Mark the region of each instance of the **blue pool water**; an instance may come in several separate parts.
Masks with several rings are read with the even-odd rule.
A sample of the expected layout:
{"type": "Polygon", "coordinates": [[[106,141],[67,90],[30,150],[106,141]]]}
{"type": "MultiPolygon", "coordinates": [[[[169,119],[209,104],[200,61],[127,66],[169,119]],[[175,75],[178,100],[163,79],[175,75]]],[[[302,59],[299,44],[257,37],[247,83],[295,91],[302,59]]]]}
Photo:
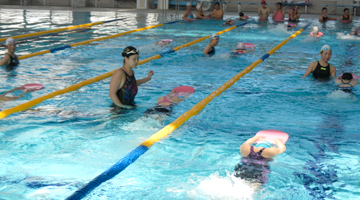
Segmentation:
{"type": "MultiPolygon", "coordinates": [[[[331,22],[324,25],[312,20],[299,22],[296,30],[312,21],[310,27],[283,47],[211,102],[197,115],[191,118],[169,136],[157,143],[134,163],[114,178],[104,183],[88,195],[84,199],[357,199],[360,194],[359,152],[359,89],[355,88],[353,96],[333,91],[335,86],[332,82],[318,82],[310,78],[300,79],[309,63],[320,59],[319,51],[322,45],[328,44],[334,49],[330,63],[336,67],[338,74],[349,71],[359,75],[360,40],[345,35],[343,31],[350,31],[352,26],[359,26],[359,20],[348,26],[331,22]],[[271,164],[269,180],[257,193],[245,182],[232,176],[234,167],[240,161],[239,146],[257,132],[265,129],[275,129],[287,132],[290,136],[285,153],[277,156],[271,164]],[[325,37],[317,40],[307,37],[313,26],[319,26],[325,37]]],[[[208,40],[193,45],[163,57],[138,66],[135,72],[138,79],[146,76],[149,70],[155,70],[152,80],[140,86],[136,99],[137,109],[115,118],[109,113],[111,101],[108,95],[110,78],[84,87],[78,90],[44,101],[30,111],[13,114],[1,120],[0,137],[0,199],[64,199],[105,170],[163,127],[170,123],[294,32],[288,31],[281,25],[254,22],[222,34],[214,56],[205,58],[202,52],[208,40]],[[155,104],[157,98],[166,94],[179,85],[191,85],[197,90],[190,98],[175,107],[173,115],[164,119],[161,123],[154,119],[143,117],[143,112],[155,104]],[[256,51],[242,56],[233,56],[228,52],[242,41],[256,44],[256,51]]],[[[227,28],[220,25],[222,21],[207,21],[181,22],[69,49],[26,59],[14,70],[1,69],[2,92],[26,83],[39,82],[46,87],[42,90],[28,94],[19,100],[0,104],[3,110],[118,68],[122,66],[121,52],[129,44],[140,49],[140,60],[227,28]],[[174,43],[162,48],[150,44],[164,38],[174,39],[174,43]]],[[[27,10],[0,10],[1,24],[1,37],[125,17],[125,20],[97,26],[86,32],[61,34],[43,37],[18,45],[17,54],[21,55],[85,40],[178,19],[175,15],[148,14],[124,12],[66,12],[27,10]]]]}

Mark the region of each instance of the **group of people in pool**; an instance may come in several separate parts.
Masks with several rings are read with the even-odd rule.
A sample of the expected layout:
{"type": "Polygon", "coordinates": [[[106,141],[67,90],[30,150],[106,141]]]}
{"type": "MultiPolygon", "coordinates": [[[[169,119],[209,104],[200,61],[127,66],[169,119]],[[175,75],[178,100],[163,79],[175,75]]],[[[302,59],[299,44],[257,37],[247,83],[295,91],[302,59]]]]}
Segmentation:
{"type": "Polygon", "coordinates": [[[183,19],[186,20],[193,20],[194,18],[199,19],[205,19],[209,18],[218,19],[223,19],[223,11],[220,7],[220,3],[218,2],[215,3],[215,7],[213,11],[208,15],[205,14],[202,9],[201,5],[196,6],[197,10],[195,17],[194,16],[192,12],[191,13],[192,6],[191,2],[189,2],[186,4],[187,8],[183,16],[183,19]]]}

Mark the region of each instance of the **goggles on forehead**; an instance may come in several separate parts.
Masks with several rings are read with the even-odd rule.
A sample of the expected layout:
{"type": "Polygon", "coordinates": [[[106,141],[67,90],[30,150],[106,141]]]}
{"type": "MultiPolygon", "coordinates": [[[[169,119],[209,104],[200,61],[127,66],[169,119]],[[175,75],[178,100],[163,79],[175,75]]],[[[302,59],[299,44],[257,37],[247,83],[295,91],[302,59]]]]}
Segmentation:
{"type": "Polygon", "coordinates": [[[133,50],[132,50],[126,53],[127,54],[139,54],[140,51],[135,49],[133,50]]]}

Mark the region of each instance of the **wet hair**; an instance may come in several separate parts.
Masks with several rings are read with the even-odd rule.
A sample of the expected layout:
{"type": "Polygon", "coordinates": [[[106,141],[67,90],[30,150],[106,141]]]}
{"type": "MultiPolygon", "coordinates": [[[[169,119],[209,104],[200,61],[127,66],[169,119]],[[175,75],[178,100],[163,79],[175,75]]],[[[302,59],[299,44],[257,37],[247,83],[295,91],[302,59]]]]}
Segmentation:
{"type": "Polygon", "coordinates": [[[342,77],[340,77],[344,80],[349,80],[353,79],[353,77],[351,73],[343,73],[342,77]]]}
{"type": "Polygon", "coordinates": [[[240,17],[244,16],[244,14],[245,13],[241,12],[239,14],[240,17]]]}
{"type": "Polygon", "coordinates": [[[350,9],[346,8],[345,7],[344,12],[347,10],[348,10],[350,9]]]}
{"type": "Polygon", "coordinates": [[[325,7],[323,7],[322,10],[327,10],[327,8],[325,7]]]}
{"type": "Polygon", "coordinates": [[[122,56],[125,57],[129,58],[130,56],[135,54],[139,54],[136,48],[132,46],[129,46],[125,48],[122,53],[122,56]],[[133,52],[130,51],[135,51],[133,52]],[[132,53],[129,53],[130,52],[132,53]]]}

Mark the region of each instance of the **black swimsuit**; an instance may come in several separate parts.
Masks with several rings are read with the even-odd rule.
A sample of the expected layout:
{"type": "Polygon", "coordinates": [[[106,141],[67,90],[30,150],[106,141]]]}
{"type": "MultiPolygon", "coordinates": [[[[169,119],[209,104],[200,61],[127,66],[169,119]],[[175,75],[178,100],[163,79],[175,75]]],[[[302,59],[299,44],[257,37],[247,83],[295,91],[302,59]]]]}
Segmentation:
{"type": "Polygon", "coordinates": [[[19,63],[18,57],[15,55],[15,57],[12,57],[10,54],[6,53],[7,54],[10,56],[10,63],[6,66],[10,67],[14,67],[18,65],[19,63]]]}
{"type": "Polygon", "coordinates": [[[350,15],[347,17],[346,18],[343,14],[343,19],[341,20],[345,21],[349,21],[350,19],[350,15]]]}
{"type": "Polygon", "coordinates": [[[207,53],[210,54],[214,54],[215,52],[215,47],[212,47],[211,51],[207,53]]]}
{"type": "Polygon", "coordinates": [[[128,75],[124,69],[122,69],[124,72],[126,76],[126,79],[124,84],[123,87],[118,90],[116,94],[122,104],[127,105],[134,105],[134,99],[136,95],[138,90],[135,77],[134,75],[130,76],[128,75]]]}
{"type": "Polygon", "coordinates": [[[327,15],[326,18],[324,15],[323,20],[323,21],[327,21],[328,19],[327,15]]]}
{"type": "Polygon", "coordinates": [[[347,83],[344,83],[342,79],[341,80],[342,84],[346,84],[350,86],[346,87],[339,87],[335,90],[340,90],[346,93],[352,93],[353,86],[350,84],[351,81],[347,83]]]}
{"type": "Polygon", "coordinates": [[[313,73],[313,77],[317,79],[324,79],[329,78],[330,74],[330,64],[329,64],[325,67],[321,66],[318,60],[318,63],[315,69],[312,73],[313,73]]]}

